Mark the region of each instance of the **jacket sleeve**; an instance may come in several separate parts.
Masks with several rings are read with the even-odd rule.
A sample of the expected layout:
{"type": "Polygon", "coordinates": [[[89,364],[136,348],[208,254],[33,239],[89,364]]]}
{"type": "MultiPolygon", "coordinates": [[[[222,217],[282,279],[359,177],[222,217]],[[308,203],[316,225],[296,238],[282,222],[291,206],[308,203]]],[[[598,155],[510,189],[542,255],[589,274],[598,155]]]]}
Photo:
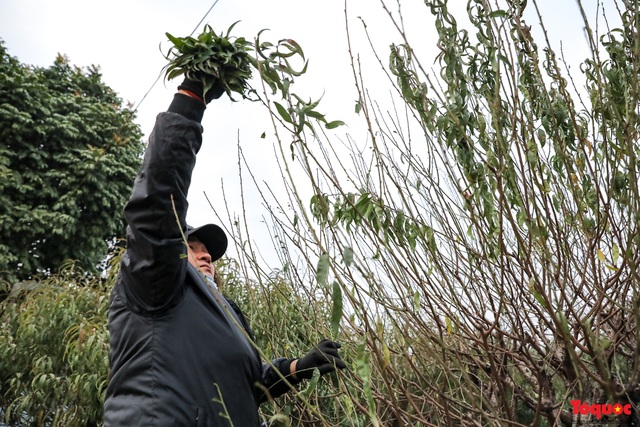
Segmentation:
{"type": "Polygon", "coordinates": [[[204,104],[186,95],[176,94],[167,112],[158,115],[146,149],[141,170],[135,180],[131,196],[124,210],[124,214],[127,225],[127,248],[121,262],[120,283],[130,306],[137,312],[158,312],[169,306],[182,291],[188,261],[181,231],[186,229],[187,195],[196,158],[202,142],[202,127],[200,123],[205,108],[204,104]]]}
{"type": "Polygon", "coordinates": [[[279,358],[271,361],[271,363],[264,363],[262,366],[262,377],[261,382],[264,389],[259,398],[259,403],[263,403],[270,399],[276,398],[290,391],[291,391],[291,386],[295,386],[302,381],[299,379],[294,379],[291,375],[290,370],[290,366],[293,359],[279,358]],[[285,381],[282,377],[286,379],[285,381]]]}

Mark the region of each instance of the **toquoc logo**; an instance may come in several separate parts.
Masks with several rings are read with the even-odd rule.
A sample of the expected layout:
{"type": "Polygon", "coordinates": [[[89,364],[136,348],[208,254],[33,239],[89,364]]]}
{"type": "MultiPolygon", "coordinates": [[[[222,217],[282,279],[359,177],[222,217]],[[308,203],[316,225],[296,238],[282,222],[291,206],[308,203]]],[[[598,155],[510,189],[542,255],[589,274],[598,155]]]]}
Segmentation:
{"type": "Polygon", "coordinates": [[[580,414],[585,415],[592,414],[599,420],[602,416],[613,415],[618,416],[622,414],[628,415],[632,415],[632,404],[627,404],[623,405],[619,403],[611,404],[591,404],[585,403],[579,400],[570,401],[574,415],[580,414]]]}

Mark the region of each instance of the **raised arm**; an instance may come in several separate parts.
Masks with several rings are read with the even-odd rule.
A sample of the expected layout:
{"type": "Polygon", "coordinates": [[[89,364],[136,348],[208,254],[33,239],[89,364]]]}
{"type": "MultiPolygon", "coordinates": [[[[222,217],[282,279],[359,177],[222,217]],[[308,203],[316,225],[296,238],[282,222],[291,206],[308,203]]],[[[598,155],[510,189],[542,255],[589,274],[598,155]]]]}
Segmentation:
{"type": "Polygon", "coordinates": [[[130,305],[140,311],[151,312],[161,310],[172,303],[181,291],[187,266],[186,249],[182,240],[181,229],[186,230],[187,196],[197,155],[202,143],[202,129],[201,122],[205,108],[204,102],[188,94],[177,93],[167,112],[158,115],[146,150],[142,167],[134,183],[131,197],[124,210],[125,219],[127,223],[127,248],[121,263],[121,280],[130,305]]]}

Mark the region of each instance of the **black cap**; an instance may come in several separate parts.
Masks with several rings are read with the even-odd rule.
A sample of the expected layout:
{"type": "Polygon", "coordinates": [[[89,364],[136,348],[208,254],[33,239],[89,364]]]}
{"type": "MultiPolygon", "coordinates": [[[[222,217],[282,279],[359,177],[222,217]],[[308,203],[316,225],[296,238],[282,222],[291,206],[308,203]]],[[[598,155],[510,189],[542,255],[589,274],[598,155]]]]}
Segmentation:
{"type": "Polygon", "coordinates": [[[225,233],[218,225],[212,224],[207,224],[196,228],[187,225],[187,239],[190,237],[195,237],[204,244],[212,259],[212,261],[216,261],[224,255],[228,245],[228,241],[225,233]]]}

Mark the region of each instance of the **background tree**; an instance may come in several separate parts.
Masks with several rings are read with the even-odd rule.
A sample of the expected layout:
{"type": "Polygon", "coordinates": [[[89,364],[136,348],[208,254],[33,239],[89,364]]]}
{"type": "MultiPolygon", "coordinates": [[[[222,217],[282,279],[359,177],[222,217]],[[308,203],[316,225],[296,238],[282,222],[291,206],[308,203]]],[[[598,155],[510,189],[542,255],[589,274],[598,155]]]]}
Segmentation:
{"type": "Polygon", "coordinates": [[[62,265],[65,259],[76,259],[83,268],[91,272],[107,254],[108,242],[124,233],[121,210],[130,193],[131,182],[137,171],[143,147],[141,130],[133,121],[134,114],[101,79],[98,68],[90,67],[86,70],[70,65],[65,57],[59,56],[50,68],[31,67],[21,64],[0,44],[0,187],[0,280],[12,282],[37,273],[47,274],[62,265]]]}

